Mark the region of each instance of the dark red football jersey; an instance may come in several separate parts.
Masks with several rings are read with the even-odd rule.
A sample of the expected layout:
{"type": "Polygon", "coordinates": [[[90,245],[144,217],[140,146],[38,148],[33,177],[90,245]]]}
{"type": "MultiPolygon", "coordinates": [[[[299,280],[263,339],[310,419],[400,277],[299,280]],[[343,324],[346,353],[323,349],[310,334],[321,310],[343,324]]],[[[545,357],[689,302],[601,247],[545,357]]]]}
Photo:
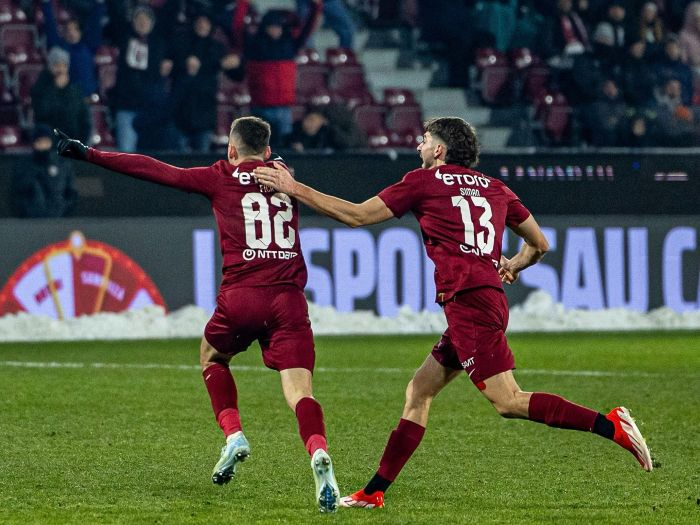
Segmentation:
{"type": "Polygon", "coordinates": [[[530,213],[513,192],[500,181],[466,168],[450,164],[428,169],[418,169],[407,173],[401,181],[381,191],[378,195],[397,218],[409,211],[413,212],[419,223],[427,253],[435,265],[436,302],[446,302],[459,291],[484,286],[503,288],[497,269],[501,254],[501,243],[505,227],[517,226],[529,217],[530,213]]]}
{"type": "Polygon", "coordinates": [[[204,195],[211,201],[219,232],[223,262],[223,287],[236,286],[267,286],[285,284],[293,284],[303,289],[307,280],[307,272],[300,245],[298,222],[298,202],[285,194],[279,193],[258,183],[252,172],[256,167],[264,165],[272,166],[272,162],[253,161],[234,166],[224,159],[208,167],[179,168],[142,155],[98,151],[91,148],[88,154],[89,161],[100,166],[141,179],[204,195]]]}

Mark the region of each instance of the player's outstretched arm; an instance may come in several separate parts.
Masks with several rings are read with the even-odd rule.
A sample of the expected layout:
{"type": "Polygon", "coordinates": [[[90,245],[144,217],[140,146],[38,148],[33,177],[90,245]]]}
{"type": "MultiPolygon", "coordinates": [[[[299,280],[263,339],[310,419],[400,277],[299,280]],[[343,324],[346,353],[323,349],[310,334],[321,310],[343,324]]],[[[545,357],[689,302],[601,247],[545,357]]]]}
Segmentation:
{"type": "Polygon", "coordinates": [[[517,226],[511,229],[525,241],[519,252],[509,260],[503,256],[501,258],[499,271],[502,281],[508,284],[512,284],[518,277],[520,272],[526,268],[535,264],[541,260],[549,249],[549,245],[547,240],[533,216],[531,214],[527,219],[517,226]]]}
{"type": "Polygon", "coordinates": [[[122,174],[188,191],[208,195],[212,184],[209,174],[209,168],[179,168],[144,155],[100,151],[85,145],[76,139],[72,139],[59,130],[54,129],[54,133],[58,139],[57,150],[61,156],[78,160],[83,160],[122,174]]]}
{"type": "Polygon", "coordinates": [[[379,197],[374,197],[362,203],[357,204],[329,195],[320,192],[295,180],[289,172],[281,164],[274,162],[274,167],[259,167],[255,169],[256,179],[261,183],[297,199],[322,214],[330,217],[351,227],[378,223],[393,218],[393,213],[379,197]]]}

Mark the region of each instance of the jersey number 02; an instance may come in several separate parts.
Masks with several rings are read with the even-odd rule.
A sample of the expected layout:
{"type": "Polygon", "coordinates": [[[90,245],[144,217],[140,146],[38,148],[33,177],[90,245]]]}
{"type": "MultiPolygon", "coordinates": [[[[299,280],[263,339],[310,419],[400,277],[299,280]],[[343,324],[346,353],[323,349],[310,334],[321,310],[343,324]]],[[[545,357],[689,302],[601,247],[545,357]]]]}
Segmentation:
{"type": "Polygon", "coordinates": [[[479,248],[483,254],[491,254],[494,247],[495,231],[493,224],[489,221],[492,217],[492,209],[485,197],[477,197],[473,196],[469,198],[474,206],[484,209],[479,218],[479,223],[486,231],[480,231],[475,234],[475,228],[471,213],[471,207],[467,198],[460,196],[452,196],[452,203],[454,207],[459,207],[464,227],[465,240],[465,244],[469,246],[479,248]]]}
{"type": "Polygon", "coordinates": [[[244,195],[241,201],[245,226],[246,242],[249,247],[255,249],[267,249],[272,242],[274,233],[274,242],[282,249],[293,249],[296,238],[296,232],[291,226],[285,227],[293,218],[293,210],[290,197],[283,193],[276,193],[271,196],[270,203],[279,209],[271,219],[269,205],[265,196],[255,191],[244,195]],[[258,230],[257,224],[261,225],[258,230]]]}

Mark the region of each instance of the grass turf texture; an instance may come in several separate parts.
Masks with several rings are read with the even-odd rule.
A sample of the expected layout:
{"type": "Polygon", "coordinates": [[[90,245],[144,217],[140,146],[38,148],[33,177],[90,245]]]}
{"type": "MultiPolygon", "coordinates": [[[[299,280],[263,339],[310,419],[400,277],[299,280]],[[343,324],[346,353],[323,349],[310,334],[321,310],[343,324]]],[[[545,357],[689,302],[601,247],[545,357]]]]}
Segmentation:
{"type": "MultiPolygon", "coordinates": [[[[336,516],[318,516],[313,501],[313,481],[307,456],[298,437],[294,417],[283,401],[277,373],[263,369],[257,347],[233,360],[246,368],[235,372],[243,421],[253,456],[240,466],[237,477],[225,487],[213,486],[209,476],[223,442],[197,369],[197,341],[167,341],[0,344],[0,523],[308,523],[315,519],[343,523],[700,523],[700,443],[696,435],[700,416],[700,337],[695,333],[512,335],[511,344],[520,368],[515,375],[523,389],[550,391],[605,412],[621,402],[633,411],[659,465],[651,474],[643,472],[630,453],[597,436],[500,418],[465,377],[458,378],[434,402],[428,431],[420,447],[387,495],[387,508],[380,510],[340,509],[336,516]],[[85,363],[81,368],[29,368],[10,365],[10,361],[85,363]],[[91,363],[188,365],[182,369],[95,367],[91,363]],[[610,376],[555,375],[552,371],[614,371],[610,376]]],[[[324,407],[331,451],[343,495],[360,488],[371,477],[389,434],[400,416],[404,387],[433,344],[435,336],[318,338],[315,394],[324,407]]]]}

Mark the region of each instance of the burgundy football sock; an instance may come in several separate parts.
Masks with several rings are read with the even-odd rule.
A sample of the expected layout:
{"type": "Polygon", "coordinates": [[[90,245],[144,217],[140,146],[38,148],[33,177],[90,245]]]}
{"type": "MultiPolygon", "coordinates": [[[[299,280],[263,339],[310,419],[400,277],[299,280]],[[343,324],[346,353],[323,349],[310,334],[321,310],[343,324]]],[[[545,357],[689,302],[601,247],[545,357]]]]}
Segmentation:
{"type": "Polygon", "coordinates": [[[299,432],[302,440],[310,456],[318,449],[327,450],[327,443],[325,435],[325,428],[323,418],[323,412],[319,403],[314,398],[306,397],[300,400],[295,407],[295,411],[298,422],[299,432]]]}
{"type": "Polygon", "coordinates": [[[392,431],[381,459],[377,475],[390,482],[393,482],[403,467],[417,448],[421,441],[425,432],[425,427],[406,419],[401,418],[399,423],[396,429],[392,431]]]}
{"type": "Polygon", "coordinates": [[[206,368],[203,372],[204,381],[210,397],[213,410],[218,423],[226,437],[242,429],[240,421],[240,417],[237,402],[237,391],[235,383],[229,368],[223,364],[215,363],[206,368]]]}
{"type": "Polygon", "coordinates": [[[537,392],[532,394],[529,404],[529,419],[533,421],[544,423],[552,427],[585,431],[592,431],[598,412],[582,406],[573,403],[557,395],[537,392]]]}

